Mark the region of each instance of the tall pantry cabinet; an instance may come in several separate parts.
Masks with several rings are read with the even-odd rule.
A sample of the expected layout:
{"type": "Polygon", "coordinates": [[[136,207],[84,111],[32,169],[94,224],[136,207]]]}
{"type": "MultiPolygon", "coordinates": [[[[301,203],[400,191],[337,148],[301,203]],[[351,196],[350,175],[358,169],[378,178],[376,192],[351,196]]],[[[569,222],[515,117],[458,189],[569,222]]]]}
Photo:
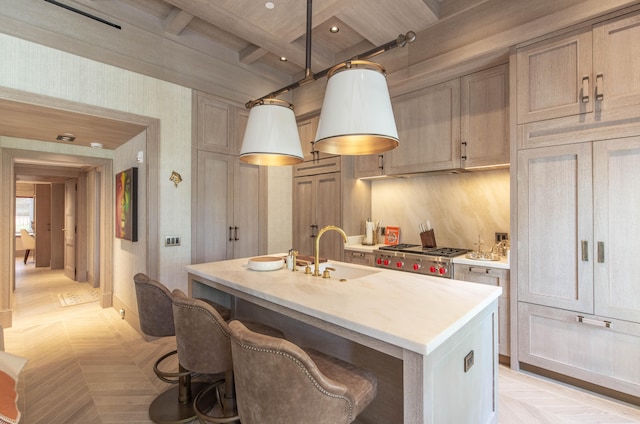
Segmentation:
{"type": "Polygon", "coordinates": [[[195,92],[193,105],[194,115],[193,133],[195,137],[194,160],[196,164],[193,174],[196,179],[193,190],[192,260],[197,263],[252,256],[266,253],[267,240],[266,223],[266,193],[267,185],[266,170],[261,167],[240,162],[238,156],[249,113],[243,108],[227,104],[205,93],[195,92]]]}
{"type": "Polygon", "coordinates": [[[598,23],[588,28],[519,48],[515,56],[517,78],[517,213],[518,359],[521,366],[532,365],[619,392],[623,396],[640,397],[640,283],[634,266],[640,253],[640,194],[634,186],[640,175],[640,60],[640,15],[633,14],[598,23]]]}

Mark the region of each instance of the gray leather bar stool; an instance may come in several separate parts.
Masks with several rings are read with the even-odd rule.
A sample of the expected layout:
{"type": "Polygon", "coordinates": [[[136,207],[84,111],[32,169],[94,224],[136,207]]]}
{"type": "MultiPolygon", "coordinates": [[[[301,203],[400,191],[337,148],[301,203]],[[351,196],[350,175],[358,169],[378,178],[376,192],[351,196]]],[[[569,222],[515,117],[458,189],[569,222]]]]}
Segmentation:
{"type": "MultiPolygon", "coordinates": [[[[226,320],[210,305],[199,299],[188,298],[181,290],[174,290],[172,294],[173,298],[173,312],[178,352],[181,364],[190,371],[209,375],[213,383],[198,394],[194,399],[194,409],[199,420],[204,423],[226,423],[237,422],[238,418],[235,397],[235,390],[229,326],[226,320]]],[[[260,323],[245,321],[246,325],[254,331],[264,334],[268,334],[273,338],[284,338],[283,333],[276,329],[260,323]]]]}
{"type": "Polygon", "coordinates": [[[377,395],[377,378],[370,372],[341,360],[310,349],[304,350],[287,340],[275,338],[253,332],[239,321],[233,321],[229,323],[232,341],[231,345],[237,396],[237,406],[241,424],[298,424],[302,423],[325,424],[352,423],[377,395]]]}
{"type": "MultiPolygon", "coordinates": [[[[158,378],[165,382],[176,386],[162,393],[154,399],[149,408],[149,418],[156,423],[182,423],[192,421],[197,417],[193,407],[193,395],[205,388],[207,384],[203,382],[191,382],[192,372],[185,370],[180,363],[178,372],[168,372],[160,370],[160,364],[173,355],[177,354],[177,349],[161,356],[154,364],[154,371],[158,378]]],[[[175,336],[175,332],[171,292],[164,285],[142,273],[134,275],[134,280],[141,331],[147,336],[156,337],[164,337],[175,336]]],[[[221,315],[227,319],[231,316],[229,309],[221,305],[210,303],[221,315]]]]}

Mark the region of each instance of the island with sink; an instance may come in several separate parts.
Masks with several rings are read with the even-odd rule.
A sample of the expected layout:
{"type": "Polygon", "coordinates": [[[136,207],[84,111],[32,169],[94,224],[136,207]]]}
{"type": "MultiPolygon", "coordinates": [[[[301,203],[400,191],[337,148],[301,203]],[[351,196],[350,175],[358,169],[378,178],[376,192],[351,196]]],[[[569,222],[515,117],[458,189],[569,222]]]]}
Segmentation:
{"type": "Polygon", "coordinates": [[[190,295],[209,298],[225,304],[232,309],[235,318],[259,320],[281,329],[289,340],[301,346],[308,346],[372,370],[378,378],[378,396],[358,418],[360,423],[496,423],[498,402],[497,391],[497,304],[502,288],[459,281],[333,261],[322,265],[321,269],[332,268],[328,278],[306,274],[304,268],[293,271],[286,268],[270,271],[254,271],[248,267],[248,258],[188,265],[190,295]]]}

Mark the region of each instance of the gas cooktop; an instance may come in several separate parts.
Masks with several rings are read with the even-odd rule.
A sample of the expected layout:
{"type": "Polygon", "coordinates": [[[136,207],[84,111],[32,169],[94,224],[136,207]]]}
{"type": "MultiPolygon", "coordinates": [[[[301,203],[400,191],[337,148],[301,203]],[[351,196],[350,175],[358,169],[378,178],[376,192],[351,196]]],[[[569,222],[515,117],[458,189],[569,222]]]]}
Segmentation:
{"type": "Polygon", "coordinates": [[[441,247],[432,248],[422,247],[421,245],[409,244],[400,244],[396,245],[391,245],[381,246],[379,250],[409,253],[428,256],[436,256],[449,258],[458,256],[468,252],[468,249],[441,247]]]}

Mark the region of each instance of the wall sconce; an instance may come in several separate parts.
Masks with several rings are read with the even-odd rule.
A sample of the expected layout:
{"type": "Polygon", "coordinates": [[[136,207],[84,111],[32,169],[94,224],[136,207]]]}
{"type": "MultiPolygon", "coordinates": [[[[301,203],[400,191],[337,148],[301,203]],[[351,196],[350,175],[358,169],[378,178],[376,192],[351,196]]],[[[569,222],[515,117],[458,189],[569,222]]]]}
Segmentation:
{"type": "Polygon", "coordinates": [[[170,181],[174,182],[176,188],[177,188],[179,183],[182,182],[182,178],[180,174],[178,172],[174,171],[172,171],[172,172],[169,179],[170,181]]]}

